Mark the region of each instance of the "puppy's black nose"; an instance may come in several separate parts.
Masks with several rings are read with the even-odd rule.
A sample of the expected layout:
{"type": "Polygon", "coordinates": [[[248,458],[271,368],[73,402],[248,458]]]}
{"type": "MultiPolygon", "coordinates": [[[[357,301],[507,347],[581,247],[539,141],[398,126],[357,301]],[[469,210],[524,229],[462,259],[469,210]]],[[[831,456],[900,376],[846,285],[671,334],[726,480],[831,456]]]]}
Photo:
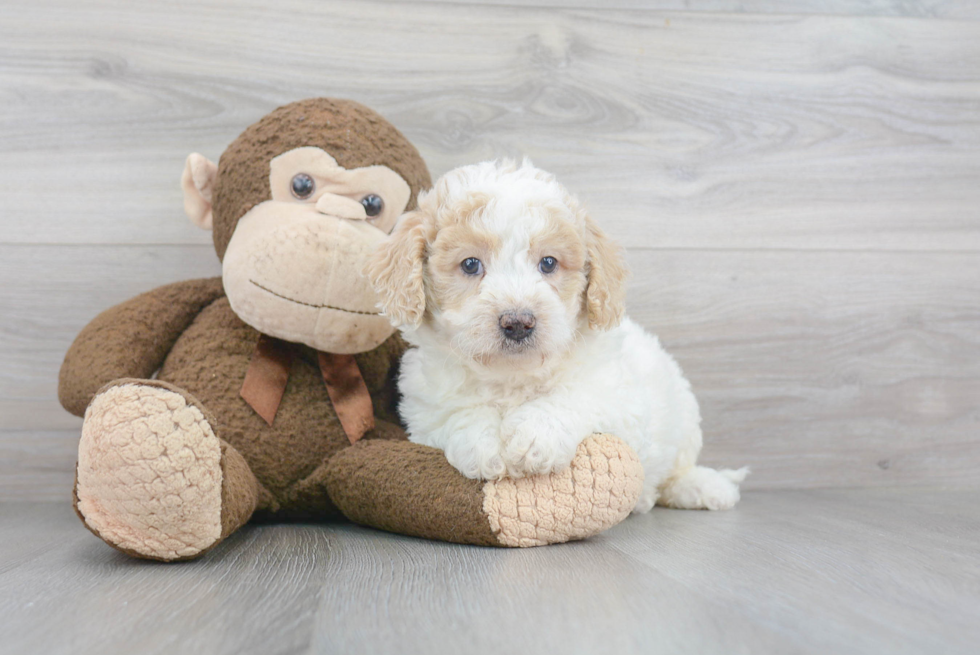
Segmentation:
{"type": "Polygon", "coordinates": [[[499,319],[500,328],[507,339],[519,342],[528,338],[533,331],[535,324],[535,316],[529,312],[508,312],[501,315],[499,319]]]}

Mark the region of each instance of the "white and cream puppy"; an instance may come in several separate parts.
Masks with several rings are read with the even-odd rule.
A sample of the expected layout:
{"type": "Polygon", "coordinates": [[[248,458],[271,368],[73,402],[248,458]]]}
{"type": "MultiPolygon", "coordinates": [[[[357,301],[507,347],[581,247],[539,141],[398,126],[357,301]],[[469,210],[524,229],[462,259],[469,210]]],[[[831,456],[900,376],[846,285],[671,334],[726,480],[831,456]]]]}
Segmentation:
{"type": "Polygon", "coordinates": [[[400,375],[401,411],[412,441],[443,449],[449,462],[467,477],[487,479],[545,474],[568,467],[579,443],[594,432],[618,435],[637,452],[645,473],[644,489],[634,511],[646,512],[657,503],[678,508],[726,509],[736,504],[747,469],[719,471],[695,465],[702,445],[698,404],[676,361],[662,349],[657,339],[624,316],[626,270],[621,249],[605,235],[577,201],[554,177],[525,162],[487,162],[455,169],[438,180],[432,190],[419,196],[418,209],[402,216],[388,241],[378,250],[367,271],[379,293],[381,310],[415,347],[403,356],[400,375]]]}

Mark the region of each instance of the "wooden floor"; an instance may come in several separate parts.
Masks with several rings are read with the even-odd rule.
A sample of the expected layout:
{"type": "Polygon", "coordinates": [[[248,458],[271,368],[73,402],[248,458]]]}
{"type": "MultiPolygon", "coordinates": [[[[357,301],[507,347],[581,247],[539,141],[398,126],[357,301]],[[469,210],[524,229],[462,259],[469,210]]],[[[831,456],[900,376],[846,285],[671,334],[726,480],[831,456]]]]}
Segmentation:
{"type": "Polygon", "coordinates": [[[980,640],[980,506],[975,495],[950,492],[879,490],[750,491],[735,511],[719,513],[653,510],[586,542],[526,550],[485,549],[420,541],[347,525],[251,526],[199,562],[167,565],[139,562],[117,553],[86,531],[65,504],[0,504],[0,654],[216,653],[467,653],[619,653],[665,654],[762,653],[975,654],[980,640]]]}

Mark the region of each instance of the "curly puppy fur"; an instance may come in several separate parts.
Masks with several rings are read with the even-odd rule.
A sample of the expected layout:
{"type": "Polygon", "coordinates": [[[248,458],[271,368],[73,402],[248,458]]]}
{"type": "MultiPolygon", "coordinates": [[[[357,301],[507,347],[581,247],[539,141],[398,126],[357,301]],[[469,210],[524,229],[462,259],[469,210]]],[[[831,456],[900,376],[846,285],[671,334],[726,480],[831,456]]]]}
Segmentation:
{"type": "Polygon", "coordinates": [[[569,466],[580,443],[593,432],[617,434],[637,452],[645,473],[644,489],[634,511],[646,512],[657,503],[678,508],[726,509],[735,505],[747,469],[718,471],[695,465],[702,445],[699,404],[676,362],[649,333],[624,316],[627,271],[621,248],[607,237],[579,203],[555,178],[526,161],[483,162],[451,171],[419,197],[418,210],[403,215],[386,245],[378,251],[367,270],[381,297],[382,310],[415,348],[404,354],[400,372],[401,412],[413,441],[442,449],[450,463],[468,477],[492,480],[561,471],[569,466]]]}

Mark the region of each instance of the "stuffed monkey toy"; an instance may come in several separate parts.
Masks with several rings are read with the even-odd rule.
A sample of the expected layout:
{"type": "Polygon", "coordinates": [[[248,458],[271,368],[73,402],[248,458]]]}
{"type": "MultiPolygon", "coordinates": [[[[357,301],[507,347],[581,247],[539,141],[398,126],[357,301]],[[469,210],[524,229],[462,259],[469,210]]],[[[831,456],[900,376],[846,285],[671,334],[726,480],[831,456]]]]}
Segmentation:
{"type": "Polygon", "coordinates": [[[84,417],[74,489],[74,507],[85,525],[108,544],[132,556],[163,561],[186,560],[202,555],[253,518],[279,521],[342,519],[407,535],[476,545],[533,546],[584,538],[614,525],[628,514],[638,497],[643,475],[634,452],[613,436],[597,435],[583,442],[571,469],[550,476],[490,482],[467,479],[450,466],[440,451],[407,441],[397,415],[396,367],[406,346],[376,307],[377,298],[362,272],[371,253],[387,236],[400,214],[415,207],[417,193],[430,185],[430,176],[416,148],[384,118],[363,105],[344,100],[310,99],[280,107],[245,130],[214,163],[195,153],[188,157],[182,180],[186,212],[199,227],[211,230],[223,276],[174,283],[145,293],[103,312],[82,330],[67,353],[60,374],[59,397],[66,410],[84,417]]]}

